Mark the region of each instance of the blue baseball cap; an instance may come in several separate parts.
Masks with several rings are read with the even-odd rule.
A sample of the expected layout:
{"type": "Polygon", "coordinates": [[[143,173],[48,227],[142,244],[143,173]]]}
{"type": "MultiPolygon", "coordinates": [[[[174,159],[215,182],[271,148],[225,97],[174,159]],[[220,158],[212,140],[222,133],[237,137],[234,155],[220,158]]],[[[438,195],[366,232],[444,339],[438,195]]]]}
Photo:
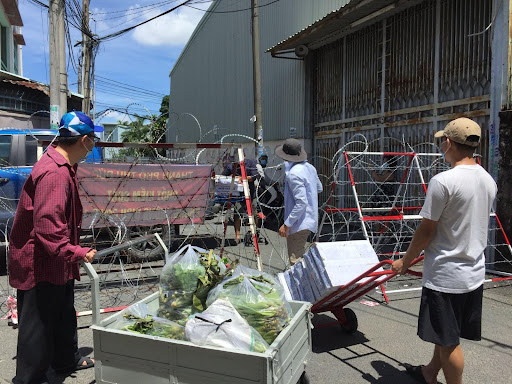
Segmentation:
{"type": "Polygon", "coordinates": [[[62,137],[79,136],[86,135],[90,133],[95,131],[95,127],[93,122],[87,115],[82,112],[76,111],[66,113],[62,117],[59,126],[59,135],[62,137]]]}

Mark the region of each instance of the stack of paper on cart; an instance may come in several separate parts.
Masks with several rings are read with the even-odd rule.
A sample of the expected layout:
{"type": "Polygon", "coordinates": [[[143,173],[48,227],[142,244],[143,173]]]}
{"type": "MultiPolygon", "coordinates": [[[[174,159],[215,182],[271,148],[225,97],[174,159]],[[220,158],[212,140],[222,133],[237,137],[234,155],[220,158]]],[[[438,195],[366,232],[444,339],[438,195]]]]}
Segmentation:
{"type": "Polygon", "coordinates": [[[232,196],[239,196],[243,191],[243,184],[239,183],[238,182],[236,177],[233,187],[231,187],[232,180],[232,176],[215,175],[215,195],[222,196],[227,196],[231,193],[232,196]]]}
{"type": "MultiPolygon", "coordinates": [[[[288,299],[316,303],[360,276],[380,262],[369,240],[356,240],[326,243],[317,243],[310,248],[302,260],[283,273],[277,275],[285,290],[285,294],[288,299]]],[[[362,284],[369,279],[365,277],[357,281],[357,284],[362,284]]]]}

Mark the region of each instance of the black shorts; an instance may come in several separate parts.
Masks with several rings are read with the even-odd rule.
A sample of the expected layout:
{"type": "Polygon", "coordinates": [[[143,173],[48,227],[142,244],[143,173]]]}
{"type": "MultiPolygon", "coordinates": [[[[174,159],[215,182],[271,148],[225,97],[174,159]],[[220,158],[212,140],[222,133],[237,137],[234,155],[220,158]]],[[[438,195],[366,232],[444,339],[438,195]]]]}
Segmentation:
{"type": "Polygon", "coordinates": [[[436,291],[423,287],[422,292],[420,311],[418,321],[418,335],[422,340],[442,346],[456,346],[460,344],[459,338],[463,338],[476,341],[481,340],[481,324],[482,312],[483,284],[480,287],[468,293],[456,294],[447,293],[436,291]]]}

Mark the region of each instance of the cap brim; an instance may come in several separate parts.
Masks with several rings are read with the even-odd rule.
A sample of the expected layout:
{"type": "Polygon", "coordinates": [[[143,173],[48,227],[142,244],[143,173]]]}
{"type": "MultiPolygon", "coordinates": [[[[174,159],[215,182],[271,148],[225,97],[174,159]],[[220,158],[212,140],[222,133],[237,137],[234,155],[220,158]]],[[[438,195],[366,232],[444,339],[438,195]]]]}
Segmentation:
{"type": "Polygon", "coordinates": [[[276,155],[284,160],[292,162],[301,162],[307,159],[307,153],[301,147],[301,153],[298,155],[292,155],[286,154],[283,150],[283,146],[281,145],[276,148],[275,153],[276,155]]]}
{"type": "Polygon", "coordinates": [[[435,138],[440,138],[444,136],[445,136],[445,131],[443,130],[436,132],[434,135],[435,138]]]}

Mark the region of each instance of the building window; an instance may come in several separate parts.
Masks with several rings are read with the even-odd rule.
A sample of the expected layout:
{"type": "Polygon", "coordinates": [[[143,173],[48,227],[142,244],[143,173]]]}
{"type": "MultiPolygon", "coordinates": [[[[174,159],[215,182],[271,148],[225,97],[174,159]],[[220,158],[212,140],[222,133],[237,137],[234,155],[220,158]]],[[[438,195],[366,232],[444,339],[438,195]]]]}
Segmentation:
{"type": "Polygon", "coordinates": [[[14,69],[13,67],[13,72],[18,75],[20,74],[19,72],[18,48],[18,44],[14,43],[13,59],[14,69]]]}
{"type": "Polygon", "coordinates": [[[8,39],[7,28],[1,25],[0,30],[0,52],[1,70],[6,71],[8,71],[8,39]]]}
{"type": "Polygon", "coordinates": [[[3,164],[7,164],[9,163],[9,159],[11,146],[11,136],[0,136],[0,160],[3,164]]]}

